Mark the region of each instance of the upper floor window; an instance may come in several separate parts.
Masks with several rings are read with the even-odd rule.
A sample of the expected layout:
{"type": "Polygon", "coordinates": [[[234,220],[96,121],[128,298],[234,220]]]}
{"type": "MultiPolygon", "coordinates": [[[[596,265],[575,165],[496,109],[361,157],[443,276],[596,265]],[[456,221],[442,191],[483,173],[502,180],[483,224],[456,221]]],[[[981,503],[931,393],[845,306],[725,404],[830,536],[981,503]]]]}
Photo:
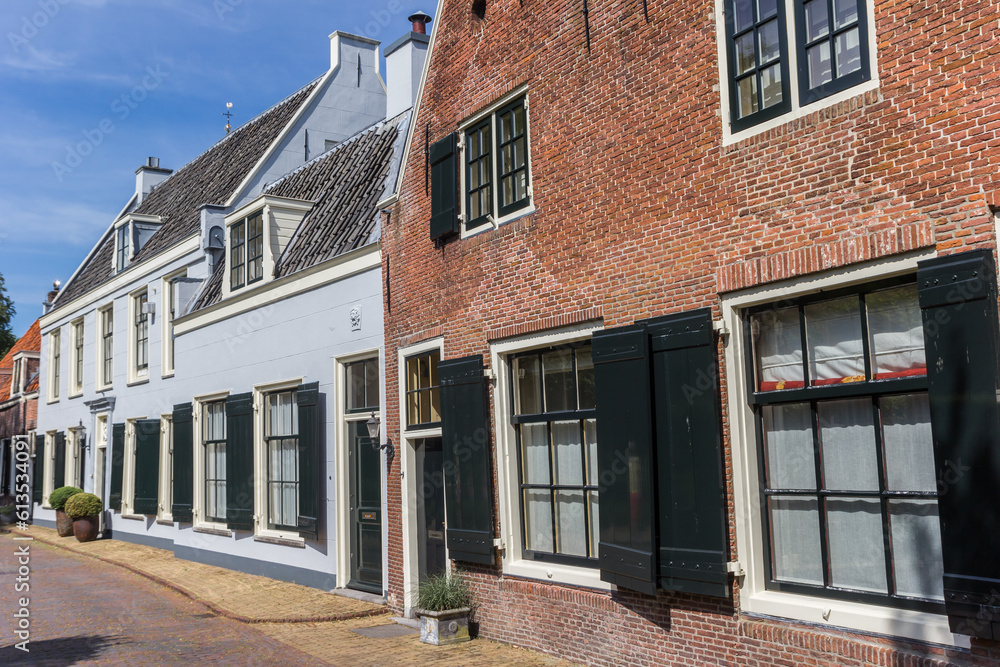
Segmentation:
{"type": "Polygon", "coordinates": [[[727,61],[731,127],[733,131],[743,130],[871,79],[867,11],[864,0],[725,0],[727,61]],[[790,51],[794,47],[798,73],[794,82],[789,75],[790,51]]]}
{"type": "Polygon", "coordinates": [[[127,222],[116,230],[116,270],[120,272],[127,268],[130,258],[130,226],[127,222]]]}
{"type": "Polygon", "coordinates": [[[761,463],[760,514],[765,544],[766,587],[777,590],[918,609],[935,609],[943,599],[941,541],[922,322],[915,283],[896,281],[752,309],[746,324],[748,389],[756,421],[758,459],[761,463]]]}
{"type": "Polygon", "coordinates": [[[98,362],[99,386],[103,388],[112,385],[113,379],[113,306],[110,305],[98,311],[98,317],[100,329],[99,353],[98,362]]]}
{"type": "Polygon", "coordinates": [[[84,339],[84,323],[82,319],[73,323],[71,327],[72,339],[72,369],[71,386],[74,394],[78,394],[82,392],[83,386],[83,361],[84,339]]]}
{"type": "Polygon", "coordinates": [[[149,325],[148,292],[144,290],[138,294],[132,297],[132,309],[131,362],[132,380],[147,377],[149,364],[149,325]]]}
{"type": "Polygon", "coordinates": [[[265,396],[264,436],[267,472],[267,507],[268,529],[297,531],[297,522],[299,495],[299,475],[298,452],[299,428],[297,392],[293,390],[272,393],[265,396]]]}
{"type": "Polygon", "coordinates": [[[263,279],[263,212],[258,212],[233,224],[230,228],[230,289],[236,289],[263,279]]]}
{"type": "Polygon", "coordinates": [[[406,420],[407,428],[429,427],[439,425],[441,421],[440,408],[440,392],[437,369],[441,351],[435,350],[407,358],[405,363],[406,381],[406,420]]]}
{"type": "Polygon", "coordinates": [[[50,333],[49,337],[50,353],[49,394],[49,401],[58,400],[60,395],[61,355],[61,334],[59,328],[50,333]]]}
{"type": "Polygon", "coordinates": [[[18,359],[14,362],[13,369],[13,374],[11,388],[11,396],[15,396],[21,393],[23,385],[23,360],[18,359]]]}
{"type": "Polygon", "coordinates": [[[190,292],[190,281],[185,280],[186,270],[163,279],[163,302],[162,367],[162,372],[165,377],[173,374],[175,365],[175,345],[174,320],[183,314],[185,300],[190,292]]]}

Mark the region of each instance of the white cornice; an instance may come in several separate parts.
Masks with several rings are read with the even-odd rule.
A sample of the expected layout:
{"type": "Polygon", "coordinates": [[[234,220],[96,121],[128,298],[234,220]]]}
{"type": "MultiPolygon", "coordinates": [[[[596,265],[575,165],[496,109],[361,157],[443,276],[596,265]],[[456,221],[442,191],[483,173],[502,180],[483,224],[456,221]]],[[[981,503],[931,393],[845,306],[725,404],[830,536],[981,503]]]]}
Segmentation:
{"type": "Polygon", "coordinates": [[[380,243],[373,243],[314,266],[277,279],[250,291],[240,293],[203,309],[174,320],[174,333],[179,336],[267,305],[303,293],[366,271],[380,268],[381,262],[380,243]]]}
{"type": "Polygon", "coordinates": [[[130,266],[110,280],[96,288],[87,292],[70,302],[58,306],[40,319],[40,326],[43,332],[52,325],[63,320],[76,310],[90,303],[101,302],[110,295],[126,286],[137,282],[144,276],[150,276],[171,263],[200,250],[200,233],[196,233],[148,260],[130,266]]]}

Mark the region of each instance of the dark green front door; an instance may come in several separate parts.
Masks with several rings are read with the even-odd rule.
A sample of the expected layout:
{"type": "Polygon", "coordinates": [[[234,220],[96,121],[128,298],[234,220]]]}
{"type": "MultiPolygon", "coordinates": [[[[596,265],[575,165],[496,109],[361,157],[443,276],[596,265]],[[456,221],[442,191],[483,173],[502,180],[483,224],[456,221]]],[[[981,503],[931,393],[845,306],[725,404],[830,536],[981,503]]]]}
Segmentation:
{"type": "Polygon", "coordinates": [[[372,442],[367,434],[366,421],[349,422],[348,429],[350,484],[349,494],[350,520],[350,553],[351,567],[349,587],[379,594],[383,594],[382,557],[382,522],[380,468],[380,453],[372,447],[372,442]]]}
{"type": "Polygon", "coordinates": [[[416,457],[418,488],[417,505],[418,555],[419,578],[422,582],[428,577],[445,571],[446,562],[445,539],[445,509],[442,441],[440,437],[419,440],[416,444],[416,457]]]}

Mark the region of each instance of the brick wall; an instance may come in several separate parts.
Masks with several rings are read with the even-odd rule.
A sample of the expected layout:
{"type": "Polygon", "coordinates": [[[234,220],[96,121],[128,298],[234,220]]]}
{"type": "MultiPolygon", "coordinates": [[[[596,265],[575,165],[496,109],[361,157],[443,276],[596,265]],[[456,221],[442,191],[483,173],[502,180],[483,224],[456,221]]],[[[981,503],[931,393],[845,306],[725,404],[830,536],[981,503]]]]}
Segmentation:
{"type": "MultiPolygon", "coordinates": [[[[383,230],[386,291],[387,433],[400,433],[396,354],[400,347],[443,334],[446,358],[487,352],[492,340],[595,318],[612,327],[648,317],[710,305],[718,317],[720,293],[926,248],[943,253],[996,245],[991,205],[999,205],[1000,102],[999,2],[963,0],[947,3],[876,0],[875,9],[879,88],[723,147],[714,3],[648,1],[648,24],[640,2],[590,3],[591,49],[586,48],[582,3],[502,0],[488,3],[485,22],[475,17],[468,3],[442,0],[434,46],[399,198],[383,230]],[[430,200],[425,191],[424,132],[432,142],[457,129],[461,121],[523,84],[528,86],[534,213],[498,229],[437,247],[428,238],[430,200]]],[[[736,605],[694,597],[609,594],[513,579],[487,567],[473,574],[482,605],[479,614],[482,634],[592,664],[929,665],[970,661],[995,665],[999,648],[975,642],[969,653],[741,615],[736,605]]],[[[398,456],[389,476],[389,597],[396,609],[402,606],[401,493],[398,456]]],[[[731,550],[735,554],[731,458],[726,434],[731,550]]]]}

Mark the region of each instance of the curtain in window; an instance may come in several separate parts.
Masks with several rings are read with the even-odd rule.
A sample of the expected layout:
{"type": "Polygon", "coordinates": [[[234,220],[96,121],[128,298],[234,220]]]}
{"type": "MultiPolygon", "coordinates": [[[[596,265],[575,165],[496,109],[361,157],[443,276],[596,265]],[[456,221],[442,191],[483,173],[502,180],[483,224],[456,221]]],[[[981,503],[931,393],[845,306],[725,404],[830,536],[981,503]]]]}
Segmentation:
{"type": "Polygon", "coordinates": [[[902,287],[874,292],[867,295],[866,300],[869,318],[869,332],[871,337],[873,354],[873,369],[876,379],[886,379],[900,377],[922,375],[926,374],[926,365],[923,332],[916,285],[908,285],[902,287]]]}
{"type": "Polygon", "coordinates": [[[753,317],[752,326],[758,338],[757,345],[760,367],[760,391],[769,391],[777,389],[798,388],[803,386],[802,350],[800,328],[799,312],[797,308],[786,308],[760,313],[753,317]]]}

